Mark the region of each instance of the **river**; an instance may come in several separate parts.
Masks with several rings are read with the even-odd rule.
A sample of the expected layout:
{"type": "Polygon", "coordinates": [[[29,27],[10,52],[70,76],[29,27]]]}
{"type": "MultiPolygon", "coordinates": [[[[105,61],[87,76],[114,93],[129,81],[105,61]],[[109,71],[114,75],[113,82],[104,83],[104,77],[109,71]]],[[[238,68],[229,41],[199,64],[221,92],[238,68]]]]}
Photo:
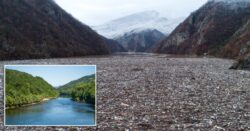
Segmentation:
{"type": "Polygon", "coordinates": [[[6,118],[5,124],[8,125],[95,125],[95,110],[93,106],[88,104],[75,102],[73,101],[69,98],[64,98],[60,97],[55,99],[54,99],[44,102],[30,106],[23,107],[12,109],[7,109],[6,112],[6,118]]]}

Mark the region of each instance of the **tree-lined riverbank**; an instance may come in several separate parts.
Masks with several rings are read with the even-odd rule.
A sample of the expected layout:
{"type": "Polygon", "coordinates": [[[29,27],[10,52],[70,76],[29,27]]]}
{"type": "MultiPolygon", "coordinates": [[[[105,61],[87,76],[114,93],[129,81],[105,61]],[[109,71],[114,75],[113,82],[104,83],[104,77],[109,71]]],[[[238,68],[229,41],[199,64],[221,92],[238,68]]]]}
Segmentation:
{"type": "Polygon", "coordinates": [[[27,73],[14,70],[6,69],[6,107],[7,109],[31,105],[45,101],[50,99],[57,98],[60,94],[69,97],[73,100],[78,102],[82,102],[91,104],[95,105],[95,74],[89,75],[90,76],[85,76],[79,79],[72,81],[58,89],[56,89],[42,78],[37,76],[35,77],[27,73]]]}
{"type": "Polygon", "coordinates": [[[95,85],[95,74],[90,75],[86,76],[85,76],[81,78],[70,82],[62,86],[57,89],[59,92],[61,96],[71,97],[74,101],[87,103],[95,105],[95,98],[96,94],[95,85]]]}
{"type": "Polygon", "coordinates": [[[40,77],[34,77],[31,75],[27,73],[14,70],[6,69],[6,88],[5,86],[6,92],[5,91],[6,97],[6,108],[13,108],[31,104],[36,103],[42,102],[44,99],[48,99],[55,98],[59,96],[59,93],[47,82],[42,78],[40,77]]]}

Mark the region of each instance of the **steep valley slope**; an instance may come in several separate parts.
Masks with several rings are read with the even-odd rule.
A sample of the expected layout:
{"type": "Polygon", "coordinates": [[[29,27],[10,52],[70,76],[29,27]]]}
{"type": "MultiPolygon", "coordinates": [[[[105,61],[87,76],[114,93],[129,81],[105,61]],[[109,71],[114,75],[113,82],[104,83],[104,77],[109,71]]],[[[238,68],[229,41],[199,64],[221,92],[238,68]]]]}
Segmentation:
{"type": "Polygon", "coordinates": [[[104,39],[89,27],[83,24],[75,19],[58,6],[53,0],[1,0],[0,3],[1,12],[0,13],[0,60],[17,59],[30,59],[41,58],[64,57],[70,57],[90,55],[98,55],[109,54],[110,50],[107,48],[107,44],[104,39]]]}
{"type": "Polygon", "coordinates": [[[210,0],[203,6],[199,9],[193,13],[182,23],[164,40],[158,44],[157,44],[153,51],[159,53],[182,54],[189,54],[202,55],[206,54],[220,57],[233,58],[237,58],[241,57],[245,55],[249,52],[249,43],[250,39],[249,34],[250,7],[250,1],[244,0],[235,1],[217,0],[210,0]]]}

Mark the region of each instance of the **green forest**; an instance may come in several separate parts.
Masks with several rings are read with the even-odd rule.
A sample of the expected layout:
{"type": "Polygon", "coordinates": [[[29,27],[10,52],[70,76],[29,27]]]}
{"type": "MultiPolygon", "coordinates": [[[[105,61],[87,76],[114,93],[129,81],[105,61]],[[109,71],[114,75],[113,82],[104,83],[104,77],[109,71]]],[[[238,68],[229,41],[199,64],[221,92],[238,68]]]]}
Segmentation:
{"type": "Polygon", "coordinates": [[[18,107],[27,104],[39,102],[43,100],[45,98],[54,98],[58,96],[60,94],[53,87],[42,78],[40,77],[34,77],[30,74],[14,70],[6,69],[6,95],[6,107],[18,107]]]}
{"type": "Polygon", "coordinates": [[[30,74],[14,70],[6,69],[6,97],[6,107],[8,108],[19,107],[27,104],[41,102],[43,99],[48,98],[55,98],[59,96],[59,94],[63,97],[70,97],[75,101],[79,102],[83,102],[91,104],[95,104],[95,74],[83,77],[77,80],[69,82],[69,83],[57,89],[53,88],[50,84],[40,77],[34,77],[30,74]]]}
{"type": "Polygon", "coordinates": [[[58,88],[58,90],[61,96],[67,97],[71,97],[73,101],[84,102],[91,104],[95,104],[95,93],[96,95],[95,86],[95,74],[92,75],[86,76],[74,81],[72,81],[65,85],[58,88]]]}

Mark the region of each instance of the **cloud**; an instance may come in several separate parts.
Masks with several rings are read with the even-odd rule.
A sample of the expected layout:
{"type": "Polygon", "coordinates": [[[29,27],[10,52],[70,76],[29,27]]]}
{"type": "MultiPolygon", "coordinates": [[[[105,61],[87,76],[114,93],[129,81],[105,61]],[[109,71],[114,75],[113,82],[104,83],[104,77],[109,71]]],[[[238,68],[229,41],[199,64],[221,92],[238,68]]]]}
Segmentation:
{"type": "Polygon", "coordinates": [[[192,12],[196,10],[206,2],[208,0],[55,0],[61,7],[71,14],[76,18],[86,24],[91,26],[95,25],[99,25],[111,20],[131,14],[139,12],[147,11],[148,10],[155,10],[159,12],[163,16],[170,18],[186,17],[192,12]]]}

